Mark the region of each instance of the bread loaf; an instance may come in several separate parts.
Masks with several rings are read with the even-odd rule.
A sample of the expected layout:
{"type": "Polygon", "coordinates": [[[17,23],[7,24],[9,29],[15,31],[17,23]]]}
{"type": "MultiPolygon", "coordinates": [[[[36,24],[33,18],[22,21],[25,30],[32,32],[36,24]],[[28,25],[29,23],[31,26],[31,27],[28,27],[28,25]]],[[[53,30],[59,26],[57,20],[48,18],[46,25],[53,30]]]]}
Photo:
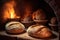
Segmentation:
{"type": "Polygon", "coordinates": [[[49,30],[50,29],[45,26],[41,25],[33,25],[31,26],[27,29],[28,36],[29,35],[33,37],[42,38],[48,38],[52,36],[52,32],[49,30]]]}
{"type": "Polygon", "coordinates": [[[9,33],[16,34],[21,33],[25,31],[25,29],[24,25],[19,22],[12,21],[12,22],[7,23],[5,27],[6,31],[9,33]]]}

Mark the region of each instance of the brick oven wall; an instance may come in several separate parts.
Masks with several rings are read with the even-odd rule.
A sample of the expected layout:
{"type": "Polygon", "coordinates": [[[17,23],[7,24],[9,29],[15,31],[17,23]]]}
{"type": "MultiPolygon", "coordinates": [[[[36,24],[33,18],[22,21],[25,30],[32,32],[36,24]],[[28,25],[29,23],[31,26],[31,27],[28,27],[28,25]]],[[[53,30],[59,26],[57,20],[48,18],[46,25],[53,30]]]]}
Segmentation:
{"type": "Polygon", "coordinates": [[[60,11],[59,4],[59,0],[43,0],[46,2],[50,5],[52,9],[53,9],[58,21],[58,26],[60,31],[60,11]]]}

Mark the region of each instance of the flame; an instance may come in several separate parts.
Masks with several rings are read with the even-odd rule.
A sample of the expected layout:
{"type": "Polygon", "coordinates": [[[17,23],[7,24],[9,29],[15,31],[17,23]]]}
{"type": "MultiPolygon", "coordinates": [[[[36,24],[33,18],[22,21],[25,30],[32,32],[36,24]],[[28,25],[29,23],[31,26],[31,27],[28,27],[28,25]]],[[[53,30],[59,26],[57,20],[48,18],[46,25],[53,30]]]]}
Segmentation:
{"type": "Polygon", "coordinates": [[[20,17],[16,15],[14,8],[15,4],[16,5],[15,1],[11,1],[7,3],[4,5],[4,14],[3,18],[6,19],[11,18],[12,19],[16,18],[20,18],[20,17]]]}
{"type": "Polygon", "coordinates": [[[15,12],[13,8],[12,8],[9,10],[10,18],[14,19],[12,18],[16,18],[16,16],[15,12]]]}

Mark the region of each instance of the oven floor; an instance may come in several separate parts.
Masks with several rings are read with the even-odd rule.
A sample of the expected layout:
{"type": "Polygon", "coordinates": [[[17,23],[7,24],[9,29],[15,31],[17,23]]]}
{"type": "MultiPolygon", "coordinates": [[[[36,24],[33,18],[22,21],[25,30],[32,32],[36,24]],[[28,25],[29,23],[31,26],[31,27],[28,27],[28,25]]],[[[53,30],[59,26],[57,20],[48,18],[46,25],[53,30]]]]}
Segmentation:
{"type": "Polygon", "coordinates": [[[51,39],[42,39],[34,38],[30,36],[26,33],[21,34],[17,35],[14,35],[8,34],[4,31],[0,31],[0,40],[4,39],[5,40],[59,40],[59,34],[57,32],[53,31],[52,32],[58,37],[51,39]]]}

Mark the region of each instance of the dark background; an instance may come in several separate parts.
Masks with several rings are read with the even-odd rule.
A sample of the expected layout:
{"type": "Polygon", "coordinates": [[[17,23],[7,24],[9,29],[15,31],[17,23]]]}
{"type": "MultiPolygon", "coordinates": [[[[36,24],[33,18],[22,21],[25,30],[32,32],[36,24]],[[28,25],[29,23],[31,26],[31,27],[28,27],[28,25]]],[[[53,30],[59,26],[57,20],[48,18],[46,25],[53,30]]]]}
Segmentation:
{"type": "MultiPolygon", "coordinates": [[[[17,12],[17,14],[21,16],[22,19],[23,15],[26,15],[24,14],[24,8],[26,5],[31,5],[32,6],[32,13],[31,14],[38,9],[40,9],[40,8],[44,10],[45,14],[46,14],[47,18],[45,19],[50,20],[52,17],[56,16],[57,17],[57,21],[58,21],[58,26],[60,26],[59,24],[60,24],[60,21],[59,21],[60,20],[60,11],[59,10],[60,10],[60,3],[59,0],[45,0],[45,1],[44,0],[15,0],[16,3],[18,4],[16,5],[15,10],[17,12]],[[56,13],[54,10],[56,9],[54,8],[54,10],[52,9],[52,7],[55,7],[57,5],[56,13]],[[54,4],[53,6],[51,7],[49,4],[51,2],[52,4],[51,4],[52,5],[52,4],[54,4]],[[46,2],[45,1],[48,1],[48,3],[46,2]],[[53,1],[52,3],[51,1],[53,1]],[[54,3],[55,3],[55,4],[54,3]],[[57,15],[57,16],[56,15],[57,15]]],[[[11,0],[0,0],[0,26],[2,26],[2,23],[3,25],[6,25],[3,23],[4,20],[3,19],[2,16],[3,16],[3,6],[7,2],[11,1],[11,0]]],[[[5,27],[2,27],[0,29],[5,27]]]]}
{"type": "MultiPolygon", "coordinates": [[[[58,21],[58,26],[60,30],[60,0],[54,0],[55,2],[52,2],[52,4],[54,4],[56,8],[56,4],[58,8],[56,9],[56,14],[55,13],[54,10],[50,7],[50,5],[44,1],[43,0],[41,1],[41,0],[15,0],[17,3],[16,9],[18,12],[19,15],[23,15],[24,14],[23,11],[25,10],[23,8],[28,3],[28,4],[31,4],[33,8],[32,10],[33,12],[36,11],[37,9],[42,8],[46,12],[47,18],[49,20],[51,19],[51,17],[56,16],[58,20],[57,20],[58,21]],[[22,5],[22,4],[24,4],[22,5]],[[55,3],[55,4],[54,3],[55,3]],[[57,16],[56,15],[57,15],[57,16]]],[[[3,24],[2,21],[3,19],[2,19],[3,13],[2,13],[2,7],[3,7],[4,3],[9,2],[9,0],[0,0],[0,30],[1,30],[1,28],[4,28],[4,27],[1,27],[1,26],[4,26],[2,25],[3,24]]],[[[0,40],[17,40],[15,38],[12,38],[12,37],[7,37],[7,36],[0,36],[0,40]]],[[[50,3],[51,1],[53,1],[53,0],[45,0],[48,1],[50,3]]]]}

